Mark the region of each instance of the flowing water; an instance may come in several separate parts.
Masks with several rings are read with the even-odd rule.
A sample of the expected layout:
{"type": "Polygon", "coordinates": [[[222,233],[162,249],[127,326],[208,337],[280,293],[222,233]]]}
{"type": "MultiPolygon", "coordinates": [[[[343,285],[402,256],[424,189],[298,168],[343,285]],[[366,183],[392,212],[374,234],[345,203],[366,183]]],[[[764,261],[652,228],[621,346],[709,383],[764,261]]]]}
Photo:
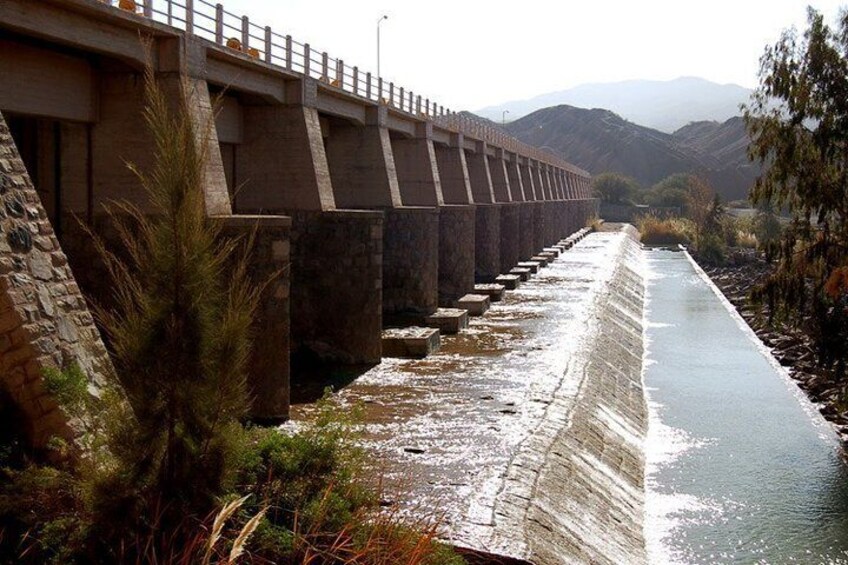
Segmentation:
{"type": "Polygon", "coordinates": [[[848,471],[840,456],[836,435],[746,326],[683,252],[648,251],[647,358],[644,377],[651,413],[647,453],[646,535],[651,563],[848,563],[848,471]]]}

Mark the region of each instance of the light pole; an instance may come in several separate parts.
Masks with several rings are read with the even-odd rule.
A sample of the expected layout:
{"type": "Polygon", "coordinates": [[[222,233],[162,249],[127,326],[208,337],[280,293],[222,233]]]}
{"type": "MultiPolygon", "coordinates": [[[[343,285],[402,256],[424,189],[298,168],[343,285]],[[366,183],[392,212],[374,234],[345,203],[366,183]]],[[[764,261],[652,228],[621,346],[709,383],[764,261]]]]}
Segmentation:
{"type": "Polygon", "coordinates": [[[505,116],[510,113],[509,110],[503,110],[502,115],[502,125],[505,125],[505,116]]]}
{"type": "Polygon", "coordinates": [[[388,15],[384,15],[378,19],[377,24],[377,75],[378,79],[381,76],[380,71],[380,25],[383,21],[388,19],[388,15]]]}

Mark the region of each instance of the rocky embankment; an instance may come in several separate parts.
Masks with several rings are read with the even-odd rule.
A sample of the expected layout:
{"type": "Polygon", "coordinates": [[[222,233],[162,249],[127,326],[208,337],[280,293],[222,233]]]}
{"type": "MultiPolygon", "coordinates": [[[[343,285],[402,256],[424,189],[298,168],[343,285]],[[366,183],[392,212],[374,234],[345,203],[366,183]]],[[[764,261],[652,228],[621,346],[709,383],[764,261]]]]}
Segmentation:
{"type": "Polygon", "coordinates": [[[840,405],[840,385],[827,373],[817,366],[815,348],[810,338],[800,330],[782,325],[770,324],[768,318],[768,306],[751,304],[748,298],[752,289],[769,274],[771,267],[752,250],[737,250],[730,254],[728,265],[719,267],[703,266],[704,270],[763,342],[767,346],[771,348],[774,356],[789,372],[798,385],[818,407],[823,416],[836,426],[844,446],[848,446],[848,409],[840,405]]]}

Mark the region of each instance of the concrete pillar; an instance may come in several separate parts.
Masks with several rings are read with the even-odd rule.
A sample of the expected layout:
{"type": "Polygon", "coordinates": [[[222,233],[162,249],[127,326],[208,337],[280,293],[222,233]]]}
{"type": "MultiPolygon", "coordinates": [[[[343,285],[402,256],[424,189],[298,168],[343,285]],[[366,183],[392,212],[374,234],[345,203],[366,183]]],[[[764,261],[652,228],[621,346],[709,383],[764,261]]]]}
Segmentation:
{"type": "Polygon", "coordinates": [[[507,171],[507,166],[506,155],[503,149],[496,147],[496,157],[488,159],[491,173],[491,178],[494,196],[496,202],[512,202],[509,178],[507,171]]]}
{"type": "Polygon", "coordinates": [[[541,187],[542,199],[546,201],[551,200],[550,184],[549,179],[547,172],[547,164],[540,162],[537,170],[538,172],[539,180],[539,184],[541,187]]]}
{"type": "Polygon", "coordinates": [[[500,206],[501,215],[500,226],[500,273],[507,273],[511,269],[516,266],[520,258],[521,251],[520,244],[521,240],[520,235],[520,203],[505,203],[500,206]]]}
{"type": "Polygon", "coordinates": [[[535,184],[533,181],[530,159],[520,158],[518,166],[525,198],[526,201],[536,201],[535,184]]]}
{"type": "Polygon", "coordinates": [[[272,277],[271,282],[263,291],[253,322],[253,340],[247,384],[252,401],[251,418],[259,422],[280,422],[288,419],[290,402],[290,361],[288,353],[290,346],[290,241],[291,218],[282,216],[223,216],[216,219],[221,223],[222,233],[225,237],[242,238],[251,233],[255,234],[251,257],[250,274],[257,284],[272,277]]]}
{"type": "Polygon", "coordinates": [[[472,194],[471,184],[463,143],[464,143],[462,134],[452,134],[448,145],[436,144],[435,152],[444,202],[448,204],[469,204],[475,201],[472,194]]]}
{"type": "Polygon", "coordinates": [[[525,191],[522,180],[518,155],[513,153],[509,157],[508,161],[506,163],[511,196],[511,200],[515,202],[521,202],[525,201],[525,191]]]}
{"type": "Polygon", "coordinates": [[[520,260],[527,260],[533,256],[536,252],[541,250],[541,248],[536,248],[536,233],[534,219],[534,214],[535,202],[522,202],[520,205],[520,222],[519,226],[520,260]]]}
{"type": "Polygon", "coordinates": [[[490,283],[501,273],[500,238],[500,226],[501,216],[499,205],[489,204],[476,205],[475,234],[475,280],[479,283],[490,283]]]}
{"type": "Polygon", "coordinates": [[[383,213],[378,211],[292,211],[291,328],[291,350],[296,360],[349,364],[379,364],[381,357],[383,234],[383,213]]]}
{"type": "Polygon", "coordinates": [[[438,206],[444,203],[439,171],[437,164],[434,146],[432,139],[432,122],[417,123],[417,131],[415,137],[408,138],[392,133],[391,138],[391,147],[397,174],[402,204],[406,206],[438,206]]]}
{"type": "Polygon", "coordinates": [[[466,154],[466,159],[472,191],[473,202],[479,204],[492,203],[496,201],[493,189],[492,180],[487,152],[487,144],[484,142],[477,142],[474,151],[466,154]]]}
{"type": "Polygon", "coordinates": [[[439,208],[439,233],[438,300],[439,306],[454,307],[457,300],[466,294],[472,292],[475,282],[475,238],[476,218],[475,205],[446,205],[439,208]]]}
{"type": "Polygon", "coordinates": [[[316,109],[298,105],[242,106],[243,124],[242,143],[236,147],[235,166],[238,176],[234,181],[236,193],[234,200],[236,210],[244,213],[275,212],[283,210],[334,210],[335,202],[328,163],[323,141],[319,117],[316,109]]]}
{"type": "Polygon", "coordinates": [[[387,109],[383,106],[366,108],[366,125],[357,125],[338,119],[327,119],[324,133],[328,163],[337,207],[351,209],[399,207],[402,203],[389,132],[385,126],[387,117],[387,109]]]}
{"type": "Polygon", "coordinates": [[[547,229],[545,223],[545,209],[546,203],[543,201],[536,201],[533,211],[534,239],[534,250],[538,251],[547,246],[546,241],[547,229]]]}
{"type": "Polygon", "coordinates": [[[439,225],[439,208],[427,208],[401,207],[386,210],[383,244],[383,309],[384,323],[420,323],[420,318],[435,311],[438,307],[439,225]]]}

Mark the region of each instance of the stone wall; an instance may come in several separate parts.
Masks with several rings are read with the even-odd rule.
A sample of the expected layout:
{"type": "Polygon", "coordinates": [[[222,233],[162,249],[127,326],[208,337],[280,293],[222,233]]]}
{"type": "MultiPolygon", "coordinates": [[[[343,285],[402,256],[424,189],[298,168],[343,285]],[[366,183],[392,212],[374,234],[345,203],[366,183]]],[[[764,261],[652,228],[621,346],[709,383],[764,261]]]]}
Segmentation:
{"type": "Polygon", "coordinates": [[[383,236],[384,251],[383,260],[383,315],[388,318],[425,315],[434,312],[438,307],[439,229],[439,210],[435,208],[404,208],[386,209],[383,236]]]}
{"type": "Polygon", "coordinates": [[[504,274],[517,265],[520,255],[520,204],[516,203],[502,204],[500,208],[501,213],[500,230],[500,272],[504,274]]]}
{"type": "Polygon", "coordinates": [[[540,250],[547,246],[546,243],[546,232],[544,208],[545,208],[545,202],[538,201],[533,204],[534,249],[540,250]]]}
{"type": "Polygon", "coordinates": [[[457,299],[472,291],[475,283],[475,230],[476,218],[474,206],[444,206],[439,208],[439,252],[438,295],[439,305],[445,307],[453,307],[457,299]]]}
{"type": "Polygon", "coordinates": [[[24,434],[35,448],[44,448],[52,436],[73,440],[75,428],[45,389],[42,378],[45,368],[62,368],[77,363],[89,378],[91,394],[97,394],[101,383],[113,369],[91,315],[37,194],[21,161],[4,120],[0,114],[0,274],[0,384],[24,416],[24,434]]]}
{"type": "Polygon", "coordinates": [[[475,213],[475,281],[483,283],[492,282],[501,273],[500,268],[501,264],[500,249],[500,223],[501,215],[499,205],[477,205],[475,213]]]}
{"type": "Polygon", "coordinates": [[[293,353],[309,353],[325,361],[352,364],[380,363],[381,357],[383,233],[383,213],[371,211],[343,211],[321,212],[292,211],[291,254],[291,344],[293,353]]]}
{"type": "Polygon", "coordinates": [[[525,202],[520,205],[520,222],[519,227],[520,259],[525,260],[529,259],[537,252],[541,251],[542,247],[537,248],[535,245],[535,236],[534,211],[535,203],[529,202],[525,202]]]}
{"type": "Polygon", "coordinates": [[[249,275],[255,285],[270,281],[262,294],[253,325],[253,349],[249,366],[248,385],[252,399],[251,416],[254,420],[265,422],[276,422],[288,419],[290,399],[290,370],[288,353],[290,346],[290,240],[291,218],[279,216],[228,216],[217,218],[222,224],[222,235],[226,237],[245,238],[255,231],[255,237],[249,265],[249,275]]]}

